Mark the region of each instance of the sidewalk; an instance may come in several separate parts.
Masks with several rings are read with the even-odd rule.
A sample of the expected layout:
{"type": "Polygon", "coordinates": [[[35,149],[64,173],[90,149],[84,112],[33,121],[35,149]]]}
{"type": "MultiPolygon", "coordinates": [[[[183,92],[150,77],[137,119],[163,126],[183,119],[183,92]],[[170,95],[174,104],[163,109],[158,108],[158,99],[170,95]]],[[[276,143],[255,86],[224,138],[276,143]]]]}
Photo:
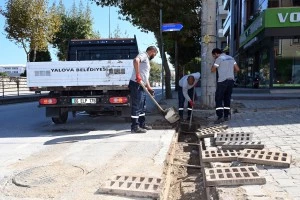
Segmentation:
{"type": "MultiPolygon", "coordinates": [[[[292,155],[292,163],[290,168],[280,168],[258,165],[260,172],[266,179],[267,183],[264,185],[259,185],[224,187],[217,187],[217,191],[220,199],[223,200],[229,199],[234,200],[250,199],[248,200],[272,200],[277,199],[285,200],[300,199],[300,132],[300,100],[299,102],[300,93],[294,93],[290,94],[282,93],[274,94],[268,93],[252,94],[233,93],[232,108],[237,112],[232,114],[232,118],[228,123],[229,128],[227,132],[254,132],[254,140],[261,141],[268,150],[282,151],[292,155]]],[[[173,92],[173,98],[164,102],[169,106],[173,105],[177,108],[177,93],[173,92]]],[[[211,119],[215,117],[214,109],[210,109],[211,119]]],[[[197,93],[199,97],[200,88],[197,88],[197,93]]],[[[201,114],[201,111],[196,113],[201,114]]]]}

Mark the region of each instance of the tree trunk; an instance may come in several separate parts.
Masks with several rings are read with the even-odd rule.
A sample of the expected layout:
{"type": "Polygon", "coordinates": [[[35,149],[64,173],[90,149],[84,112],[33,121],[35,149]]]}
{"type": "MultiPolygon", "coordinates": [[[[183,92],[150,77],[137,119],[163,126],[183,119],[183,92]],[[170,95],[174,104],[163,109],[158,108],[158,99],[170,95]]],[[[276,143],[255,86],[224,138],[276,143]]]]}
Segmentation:
{"type": "Polygon", "coordinates": [[[216,74],[211,72],[211,67],[214,61],[211,53],[213,48],[215,48],[216,42],[216,12],[215,14],[216,6],[216,1],[208,0],[202,0],[201,23],[201,78],[201,100],[203,105],[211,108],[215,107],[215,102],[216,80],[216,74]]]}
{"type": "MultiPolygon", "coordinates": [[[[164,79],[165,91],[165,97],[166,99],[170,99],[172,98],[171,83],[171,75],[167,60],[165,53],[164,54],[163,58],[164,57],[162,65],[165,73],[164,74],[165,77],[162,79],[164,79]]],[[[158,45],[159,46],[161,55],[162,55],[162,46],[161,39],[158,33],[154,33],[155,36],[157,41],[158,45]]]]}
{"type": "Polygon", "coordinates": [[[165,79],[165,95],[166,99],[172,99],[171,83],[171,75],[169,66],[167,61],[166,54],[164,54],[164,64],[165,76],[164,81],[165,79]]]}
{"type": "Polygon", "coordinates": [[[33,62],[35,62],[36,61],[37,49],[35,46],[34,51],[33,62]]]}

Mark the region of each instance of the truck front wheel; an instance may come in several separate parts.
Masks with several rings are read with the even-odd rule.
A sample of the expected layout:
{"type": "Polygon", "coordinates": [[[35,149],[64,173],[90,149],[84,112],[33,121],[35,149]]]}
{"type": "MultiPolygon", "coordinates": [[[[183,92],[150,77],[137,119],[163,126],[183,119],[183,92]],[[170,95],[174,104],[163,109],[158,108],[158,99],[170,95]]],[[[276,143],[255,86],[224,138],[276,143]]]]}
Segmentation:
{"type": "Polygon", "coordinates": [[[68,118],[68,112],[60,112],[58,117],[52,117],[52,121],[56,124],[65,124],[68,118]]]}

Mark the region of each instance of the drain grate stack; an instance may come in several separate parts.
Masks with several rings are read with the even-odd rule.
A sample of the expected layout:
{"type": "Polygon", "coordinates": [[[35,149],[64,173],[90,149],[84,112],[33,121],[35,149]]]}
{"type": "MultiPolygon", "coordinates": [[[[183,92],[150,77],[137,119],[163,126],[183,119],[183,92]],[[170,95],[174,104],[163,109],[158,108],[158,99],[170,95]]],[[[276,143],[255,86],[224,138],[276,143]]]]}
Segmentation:
{"type": "Polygon", "coordinates": [[[266,184],[266,179],[260,175],[259,171],[253,164],[274,166],[279,167],[289,167],[292,159],[290,154],[282,152],[270,151],[259,141],[253,141],[253,132],[228,132],[227,127],[213,126],[197,130],[196,134],[199,138],[204,140],[209,139],[214,142],[214,147],[209,146],[208,149],[201,152],[201,158],[203,163],[210,163],[210,168],[205,168],[205,179],[206,187],[220,186],[237,185],[266,184]],[[233,165],[239,165],[234,168],[233,165]]]}

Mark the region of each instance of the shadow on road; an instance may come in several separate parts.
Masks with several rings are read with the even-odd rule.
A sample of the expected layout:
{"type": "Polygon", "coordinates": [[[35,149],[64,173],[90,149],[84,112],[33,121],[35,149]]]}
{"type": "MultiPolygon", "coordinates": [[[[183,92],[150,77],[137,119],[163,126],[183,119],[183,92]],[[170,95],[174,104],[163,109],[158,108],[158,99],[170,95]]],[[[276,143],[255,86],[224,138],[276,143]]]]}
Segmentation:
{"type": "Polygon", "coordinates": [[[53,139],[48,141],[43,144],[45,145],[52,145],[61,144],[70,143],[74,143],[82,141],[91,140],[104,139],[108,138],[121,136],[131,134],[131,132],[129,131],[123,131],[125,132],[121,132],[114,134],[110,134],[92,135],[74,136],[66,137],[62,137],[53,139]]]}

